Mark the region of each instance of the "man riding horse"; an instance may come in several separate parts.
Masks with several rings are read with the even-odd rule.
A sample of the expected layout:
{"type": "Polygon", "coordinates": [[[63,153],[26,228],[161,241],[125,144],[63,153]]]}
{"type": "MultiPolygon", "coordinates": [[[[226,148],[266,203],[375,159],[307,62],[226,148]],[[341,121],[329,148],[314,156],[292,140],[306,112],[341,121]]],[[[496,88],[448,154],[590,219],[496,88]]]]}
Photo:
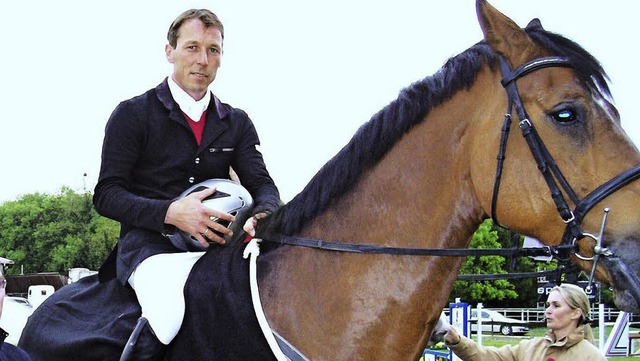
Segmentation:
{"type": "Polygon", "coordinates": [[[185,307],[183,289],[191,269],[212,242],[223,244],[233,235],[230,224],[235,221],[235,215],[205,206],[202,201],[217,196],[215,185],[176,199],[187,187],[211,178],[229,178],[230,166],[254,199],[255,205],[252,215],[244,225],[244,230],[252,235],[257,222],[279,206],[279,193],[264,164],[257,132],[246,113],[221,101],[207,89],[215,79],[223,53],[224,28],[217,16],[207,9],[193,10],[182,13],[170,26],[165,49],[167,60],[174,66],[171,75],[155,88],[122,103],[114,110],[106,126],[100,175],[95,191],[94,204],[98,212],[121,223],[121,236],[115,250],[100,270],[101,280],[117,277],[124,287],[132,287],[142,308],[142,315],[120,360],[144,360],[161,359],[166,345],[170,343],[180,329],[185,307]],[[184,252],[195,247],[176,247],[165,235],[180,232],[190,235],[197,247],[195,252],[184,252]]]}

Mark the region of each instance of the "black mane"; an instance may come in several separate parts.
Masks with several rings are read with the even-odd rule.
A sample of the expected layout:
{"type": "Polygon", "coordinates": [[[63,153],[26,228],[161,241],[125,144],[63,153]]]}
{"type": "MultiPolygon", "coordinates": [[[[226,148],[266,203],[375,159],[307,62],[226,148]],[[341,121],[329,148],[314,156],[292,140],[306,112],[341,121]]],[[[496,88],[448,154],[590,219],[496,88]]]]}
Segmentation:
{"type": "MultiPolygon", "coordinates": [[[[480,42],[462,53],[448,60],[436,74],[414,83],[400,92],[398,98],[379,111],[367,122],[361,126],[347,145],[320,169],[300,193],[270,217],[269,221],[258,230],[258,236],[269,239],[280,234],[295,235],[311,220],[330,206],[332,202],[351,189],[365,170],[377,163],[398,140],[416,124],[423,120],[430,110],[448,100],[458,91],[470,88],[484,65],[488,64],[495,70],[497,62],[497,56],[486,43],[480,42]]],[[[605,96],[610,96],[605,73],[598,61],[577,44],[559,35],[545,31],[537,21],[532,21],[525,30],[539,44],[560,56],[566,56],[574,65],[579,77],[593,91],[600,90],[605,96]]]]}

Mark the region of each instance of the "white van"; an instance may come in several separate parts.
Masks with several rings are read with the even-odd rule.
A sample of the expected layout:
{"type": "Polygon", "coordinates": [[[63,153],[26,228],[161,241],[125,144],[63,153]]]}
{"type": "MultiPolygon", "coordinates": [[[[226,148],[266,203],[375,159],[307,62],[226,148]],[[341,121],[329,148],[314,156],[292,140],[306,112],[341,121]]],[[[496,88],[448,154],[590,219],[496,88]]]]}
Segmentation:
{"type": "Polygon", "coordinates": [[[28,301],[32,306],[34,310],[45,300],[54,293],[55,289],[53,285],[33,285],[28,287],[28,301]]]}

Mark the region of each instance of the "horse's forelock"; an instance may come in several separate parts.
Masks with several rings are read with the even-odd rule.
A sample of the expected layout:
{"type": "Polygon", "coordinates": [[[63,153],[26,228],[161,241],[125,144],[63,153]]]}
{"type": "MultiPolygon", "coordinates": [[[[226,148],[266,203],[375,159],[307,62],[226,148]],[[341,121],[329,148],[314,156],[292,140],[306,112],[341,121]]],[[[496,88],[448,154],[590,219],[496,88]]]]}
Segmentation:
{"type": "Polygon", "coordinates": [[[610,99],[611,95],[608,80],[609,79],[600,62],[577,43],[558,34],[546,31],[540,27],[526,28],[526,30],[529,36],[535,40],[538,44],[552,52],[556,55],[568,58],[579,78],[590,90],[600,92],[606,98],[610,99]]]}

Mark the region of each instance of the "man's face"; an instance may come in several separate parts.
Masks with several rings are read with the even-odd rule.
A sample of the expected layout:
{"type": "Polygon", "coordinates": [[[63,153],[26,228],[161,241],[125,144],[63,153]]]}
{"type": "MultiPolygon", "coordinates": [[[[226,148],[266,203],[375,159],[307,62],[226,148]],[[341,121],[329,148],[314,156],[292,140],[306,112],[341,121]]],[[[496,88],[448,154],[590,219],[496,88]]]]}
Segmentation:
{"type": "Polygon", "coordinates": [[[174,67],[172,76],[173,80],[195,100],[200,100],[206,94],[208,87],[214,80],[221,61],[223,40],[220,30],[215,27],[206,27],[200,19],[191,19],[184,22],[179,29],[176,49],[167,43],[165,48],[167,59],[174,67]]]}

